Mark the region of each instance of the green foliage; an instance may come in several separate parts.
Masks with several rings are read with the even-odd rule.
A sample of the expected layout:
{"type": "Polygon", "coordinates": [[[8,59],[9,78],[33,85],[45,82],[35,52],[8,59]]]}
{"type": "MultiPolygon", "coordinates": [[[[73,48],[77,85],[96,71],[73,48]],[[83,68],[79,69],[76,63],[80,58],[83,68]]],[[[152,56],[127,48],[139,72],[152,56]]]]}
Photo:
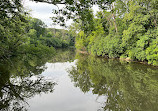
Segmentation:
{"type": "Polygon", "coordinates": [[[11,20],[11,21],[7,18],[6,18],[0,21],[0,50],[1,52],[0,57],[4,56],[8,56],[15,55],[18,48],[19,47],[25,44],[28,44],[28,40],[29,40],[25,34],[25,29],[26,23],[23,21],[19,19],[21,18],[17,17],[13,17],[15,18],[11,18],[15,20],[11,20]]]}
{"type": "Polygon", "coordinates": [[[84,50],[86,46],[87,42],[86,44],[86,36],[84,32],[82,31],[81,30],[76,38],[76,42],[75,45],[77,49],[81,49],[82,50],[83,49],[84,50]]]}
{"type": "Polygon", "coordinates": [[[45,45],[50,47],[53,46],[51,47],[61,48],[62,47],[62,43],[61,40],[57,38],[52,38],[54,37],[50,38],[46,38],[44,37],[39,39],[41,40],[41,41],[43,45],[45,45]]]}
{"type": "MultiPolygon", "coordinates": [[[[147,57],[146,57],[149,63],[149,64],[158,65],[158,38],[157,37],[154,39],[152,39],[151,43],[150,41],[150,46],[146,49],[146,53],[147,57]]],[[[156,32],[156,37],[157,35],[158,37],[157,32],[156,30],[156,32]]]]}
{"type": "Polygon", "coordinates": [[[74,46],[74,41],[75,37],[70,34],[69,31],[63,29],[59,29],[47,28],[48,29],[44,29],[46,30],[45,35],[40,35],[40,37],[35,40],[40,44],[46,45],[46,46],[50,47],[61,48],[65,48],[70,46],[74,46]]]}
{"type": "Polygon", "coordinates": [[[38,46],[30,45],[26,45],[28,46],[24,46],[19,49],[19,53],[22,52],[26,54],[30,54],[36,56],[40,58],[42,58],[46,56],[49,57],[55,54],[55,49],[52,47],[48,47],[44,45],[36,45],[38,46]],[[44,54],[41,54],[42,53],[44,54]]]}
{"type": "Polygon", "coordinates": [[[157,4],[158,4],[157,0],[134,0],[130,1],[118,0],[105,0],[107,1],[101,0],[92,1],[86,0],[82,0],[77,2],[73,0],[65,0],[67,1],[59,0],[50,1],[40,0],[31,0],[34,1],[41,2],[45,2],[57,5],[64,2],[65,6],[62,10],[54,10],[53,12],[58,15],[52,19],[57,23],[61,23],[61,25],[64,25],[64,22],[69,19],[73,19],[76,23],[71,27],[69,31],[64,30],[52,29],[46,29],[44,24],[41,20],[34,18],[26,17],[26,12],[23,11],[21,3],[19,0],[13,1],[15,0],[5,1],[1,1],[0,30],[0,38],[1,40],[0,45],[1,57],[6,56],[11,56],[15,54],[18,48],[26,44],[34,44],[36,47],[41,44],[50,47],[55,47],[57,48],[62,47],[73,46],[76,42],[76,48],[87,51],[92,54],[98,56],[119,57],[123,56],[133,58],[131,59],[142,61],[146,61],[150,64],[157,65],[157,43],[154,41],[157,41],[157,35],[156,33],[158,20],[157,15],[158,11],[157,4]],[[91,7],[96,3],[102,10],[94,17],[91,7]],[[26,20],[28,21],[26,26],[26,20]],[[25,31],[28,34],[24,34],[25,31]],[[154,49],[152,52],[152,48],[154,49]]]}
{"type": "Polygon", "coordinates": [[[158,20],[157,15],[158,9],[156,8],[157,4],[158,3],[154,0],[151,1],[147,0],[145,1],[141,0],[125,1],[121,0],[117,0],[111,4],[109,4],[111,10],[107,12],[106,10],[101,11],[96,13],[96,17],[93,17],[94,26],[93,24],[94,29],[89,33],[87,34],[83,34],[81,33],[85,31],[84,30],[80,30],[76,39],[76,48],[78,49],[82,49],[87,50],[90,54],[98,56],[107,56],[111,58],[118,57],[119,57],[123,58],[128,57],[134,60],[143,61],[147,61],[149,64],[158,65],[157,52],[157,26],[158,20]]]}
{"type": "Polygon", "coordinates": [[[54,51],[54,48],[52,47],[59,48],[64,48],[69,46],[69,45],[73,46],[74,44],[74,36],[71,35],[71,37],[68,35],[70,35],[67,30],[53,29],[56,31],[54,32],[53,30],[46,28],[46,25],[40,20],[35,18],[29,17],[31,16],[26,15],[21,12],[20,15],[16,15],[10,18],[6,16],[0,21],[0,51],[1,51],[0,55],[0,59],[7,59],[5,58],[16,56],[23,53],[29,53],[28,50],[33,51],[34,54],[39,54],[38,51],[40,52],[42,51],[46,51],[45,54],[49,54],[51,50],[54,51]]]}
{"type": "Polygon", "coordinates": [[[119,55],[122,51],[121,47],[119,46],[120,42],[120,41],[119,37],[115,36],[117,37],[113,37],[112,35],[110,36],[111,35],[107,36],[104,38],[99,39],[95,41],[94,45],[91,47],[91,51],[89,51],[93,53],[92,54],[99,56],[107,56],[111,58],[118,57],[119,57],[119,55]]]}
{"type": "Polygon", "coordinates": [[[44,36],[46,32],[46,27],[45,23],[40,20],[40,19],[35,18],[31,18],[28,20],[29,22],[28,30],[32,29],[36,30],[37,39],[38,37],[39,39],[40,35],[44,36]]]}

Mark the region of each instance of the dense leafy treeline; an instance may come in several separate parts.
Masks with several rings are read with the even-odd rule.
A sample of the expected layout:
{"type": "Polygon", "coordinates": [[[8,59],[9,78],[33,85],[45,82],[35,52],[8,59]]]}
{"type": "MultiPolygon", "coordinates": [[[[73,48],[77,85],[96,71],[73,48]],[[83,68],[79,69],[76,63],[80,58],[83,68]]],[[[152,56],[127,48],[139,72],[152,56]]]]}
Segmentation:
{"type": "Polygon", "coordinates": [[[108,9],[97,12],[96,16],[94,16],[92,11],[90,9],[89,12],[89,20],[92,22],[89,22],[83,26],[82,25],[82,21],[75,24],[74,26],[78,27],[81,26],[77,37],[76,38],[76,47],[79,49],[85,50],[94,55],[101,56],[107,56],[111,58],[119,57],[123,58],[127,58],[128,57],[131,59],[141,61],[147,61],[149,64],[158,65],[158,30],[157,26],[158,16],[157,18],[158,10],[158,1],[156,0],[128,0],[130,1],[124,0],[116,0],[108,5],[107,4],[108,9]]]}
{"type": "Polygon", "coordinates": [[[27,30],[28,30],[28,33],[27,34],[30,39],[30,44],[39,45],[39,44],[44,45],[50,47],[61,48],[65,48],[69,46],[73,46],[74,44],[74,36],[71,35],[68,30],[60,29],[50,28],[46,28],[46,25],[40,20],[36,18],[31,18],[29,19],[30,23],[27,30]]]}
{"type": "MultiPolygon", "coordinates": [[[[45,2],[56,5],[59,4],[65,4],[64,8],[60,10],[54,10],[53,12],[58,15],[53,18],[54,22],[64,24],[65,20],[72,19],[77,22],[74,26],[78,33],[76,40],[76,48],[86,50],[91,54],[99,56],[107,56],[111,58],[116,57],[126,58],[128,57],[135,60],[143,61],[147,61],[149,64],[158,65],[158,61],[157,34],[157,24],[158,0],[98,0],[94,1],[86,0],[79,0],[77,3],[76,0],[31,0],[34,1],[41,2],[45,2]],[[102,11],[98,12],[95,17],[93,14],[93,11],[90,9],[94,4],[99,6],[102,11]]],[[[0,20],[0,47],[1,55],[14,55],[21,45],[32,44],[36,47],[40,45],[50,47],[65,47],[69,44],[74,44],[74,32],[72,31],[68,37],[62,37],[62,41],[58,38],[54,37],[54,35],[58,35],[52,31],[44,29],[44,25],[37,20],[32,20],[28,17],[26,17],[27,13],[23,9],[22,4],[20,0],[15,0],[7,1],[1,0],[0,20]],[[26,22],[28,22],[33,25],[29,26],[26,22]],[[41,25],[36,27],[36,23],[41,25]]]]}
{"type": "Polygon", "coordinates": [[[46,25],[40,20],[39,19],[30,17],[28,14],[25,14],[21,13],[21,16],[17,15],[12,16],[14,17],[8,18],[7,16],[3,18],[0,22],[0,49],[1,53],[0,54],[0,58],[6,59],[7,58],[12,56],[16,56],[20,54],[24,54],[32,52],[33,53],[37,52],[37,55],[42,49],[44,53],[47,54],[53,53],[55,52],[54,48],[63,48],[74,45],[74,36],[66,30],[62,29],[58,29],[46,28],[46,25]]]}
{"type": "Polygon", "coordinates": [[[6,17],[6,20],[2,20],[1,23],[0,32],[1,30],[0,37],[0,52],[1,50],[0,57],[4,59],[5,59],[12,56],[16,56],[20,54],[24,54],[30,52],[35,53],[33,52],[38,52],[42,49],[44,49],[48,51],[48,53],[54,53],[54,48],[48,48],[46,45],[36,44],[38,37],[39,34],[43,34],[45,29],[41,24],[42,22],[40,20],[31,18],[26,16],[23,16],[23,20],[17,16],[18,17],[13,18],[9,21],[6,17]],[[41,23],[39,23],[40,21],[41,23]],[[38,22],[39,24],[37,24],[38,22]],[[35,21],[36,20],[38,21],[35,21]],[[35,24],[37,25],[34,25],[35,24]]]}
{"type": "Polygon", "coordinates": [[[0,60],[5,60],[11,58],[9,57],[17,56],[20,54],[24,54],[31,53],[36,55],[43,50],[44,55],[49,55],[54,54],[55,51],[54,48],[63,48],[74,45],[74,37],[73,33],[63,29],[58,29],[46,28],[46,25],[40,20],[39,19],[30,17],[29,12],[23,7],[22,2],[21,0],[1,0],[0,3],[0,8],[1,6],[0,13],[0,60]]]}

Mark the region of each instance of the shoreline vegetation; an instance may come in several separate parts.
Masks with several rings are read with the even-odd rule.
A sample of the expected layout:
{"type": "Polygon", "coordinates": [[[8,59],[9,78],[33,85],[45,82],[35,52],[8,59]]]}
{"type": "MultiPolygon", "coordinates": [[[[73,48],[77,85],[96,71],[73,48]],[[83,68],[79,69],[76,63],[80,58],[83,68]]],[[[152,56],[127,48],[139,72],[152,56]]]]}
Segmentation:
{"type": "Polygon", "coordinates": [[[158,14],[157,16],[158,10],[158,2],[154,0],[148,1],[138,0],[126,1],[120,0],[116,0],[110,4],[109,5],[109,10],[104,10],[98,11],[95,16],[92,9],[87,10],[87,14],[89,14],[89,16],[84,23],[86,23],[83,28],[83,21],[76,22],[73,26],[76,27],[78,33],[77,34],[76,38],[75,45],[78,50],[82,50],[82,53],[87,53],[84,51],[86,51],[90,54],[95,56],[99,56],[111,58],[118,58],[123,59],[127,61],[136,61],[149,64],[149,65],[158,66],[158,26],[157,28],[158,20],[158,14]]]}
{"type": "Polygon", "coordinates": [[[38,54],[42,54],[48,56],[54,54],[55,56],[56,49],[74,47],[74,43],[75,39],[73,33],[72,35],[71,30],[59,29],[51,28],[47,28],[44,22],[43,23],[40,19],[34,18],[29,15],[24,15],[26,16],[23,16],[24,21],[23,22],[19,16],[16,16],[13,20],[13,17],[9,22],[7,17],[2,21],[0,21],[0,32],[3,32],[1,33],[0,34],[0,52],[1,50],[0,57],[0,61],[7,60],[7,59],[21,55],[27,54],[31,54],[39,56],[38,54]]]}
{"type": "MultiPolygon", "coordinates": [[[[25,10],[20,0],[12,1],[1,1],[0,30],[0,59],[10,58],[24,53],[32,53],[38,55],[38,51],[44,50],[44,53],[50,54],[55,52],[55,48],[64,48],[70,46],[75,46],[78,51],[83,49],[83,53],[87,53],[84,50],[91,54],[95,56],[99,56],[111,58],[119,58],[129,60],[139,61],[146,62],[154,66],[158,66],[158,7],[158,0],[124,0],[100,1],[92,2],[88,0],[84,1],[80,1],[76,2],[72,0],[64,1],[65,7],[61,9],[53,10],[53,13],[56,14],[56,17],[52,17],[53,24],[59,23],[61,26],[65,26],[65,21],[71,19],[74,21],[68,28],[68,30],[61,29],[47,28],[45,24],[40,20],[36,18],[32,18],[27,10],[25,10]],[[98,5],[99,11],[94,14],[92,9],[93,5],[98,5]]],[[[62,1],[47,2],[47,3],[58,5],[59,4],[64,2],[62,1]]],[[[46,0],[31,0],[38,2],[46,2],[46,0]]]]}
{"type": "MultiPolygon", "coordinates": [[[[131,62],[136,62],[142,64],[143,64],[157,68],[158,68],[158,66],[150,64],[149,65],[147,61],[138,61],[130,59],[129,57],[125,58],[110,58],[107,56],[95,56],[98,58],[111,59],[115,59],[120,61],[131,62]]],[[[84,55],[87,55],[94,56],[86,51],[80,50],[76,50],[76,52],[84,55]]]]}

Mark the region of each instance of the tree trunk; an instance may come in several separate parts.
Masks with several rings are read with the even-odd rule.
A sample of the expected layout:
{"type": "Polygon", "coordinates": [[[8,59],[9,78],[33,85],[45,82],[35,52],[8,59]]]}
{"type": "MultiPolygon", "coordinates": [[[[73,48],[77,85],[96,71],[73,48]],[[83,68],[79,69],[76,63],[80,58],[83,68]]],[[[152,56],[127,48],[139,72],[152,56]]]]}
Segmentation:
{"type": "Polygon", "coordinates": [[[115,27],[116,33],[118,32],[117,26],[116,23],[115,15],[112,13],[112,15],[115,27]]]}
{"type": "Polygon", "coordinates": [[[157,21],[158,20],[154,19],[155,28],[157,28],[157,21]]]}
{"type": "MultiPolygon", "coordinates": [[[[115,28],[116,34],[118,31],[118,30],[115,17],[114,12],[112,11],[112,16],[115,28]]],[[[114,8],[114,1],[112,4],[112,8],[111,9],[113,10],[114,8]]]]}

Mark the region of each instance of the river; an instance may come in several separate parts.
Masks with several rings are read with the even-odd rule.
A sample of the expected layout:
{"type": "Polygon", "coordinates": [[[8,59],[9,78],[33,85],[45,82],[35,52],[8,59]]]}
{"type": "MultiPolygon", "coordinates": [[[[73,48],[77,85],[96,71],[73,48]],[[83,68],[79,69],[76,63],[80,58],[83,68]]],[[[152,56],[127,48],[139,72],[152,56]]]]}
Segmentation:
{"type": "Polygon", "coordinates": [[[16,65],[12,68],[7,64],[1,66],[1,80],[0,85],[1,93],[0,91],[1,100],[0,107],[2,111],[22,111],[26,110],[31,111],[106,111],[104,110],[111,111],[158,111],[158,68],[151,66],[134,62],[118,61],[120,60],[100,58],[86,55],[78,54],[71,50],[59,50],[57,55],[51,58],[47,59],[36,59],[32,60],[28,59],[28,64],[26,64],[26,60],[20,63],[16,61],[16,65]],[[9,75],[5,74],[9,72],[9,75]]]}

